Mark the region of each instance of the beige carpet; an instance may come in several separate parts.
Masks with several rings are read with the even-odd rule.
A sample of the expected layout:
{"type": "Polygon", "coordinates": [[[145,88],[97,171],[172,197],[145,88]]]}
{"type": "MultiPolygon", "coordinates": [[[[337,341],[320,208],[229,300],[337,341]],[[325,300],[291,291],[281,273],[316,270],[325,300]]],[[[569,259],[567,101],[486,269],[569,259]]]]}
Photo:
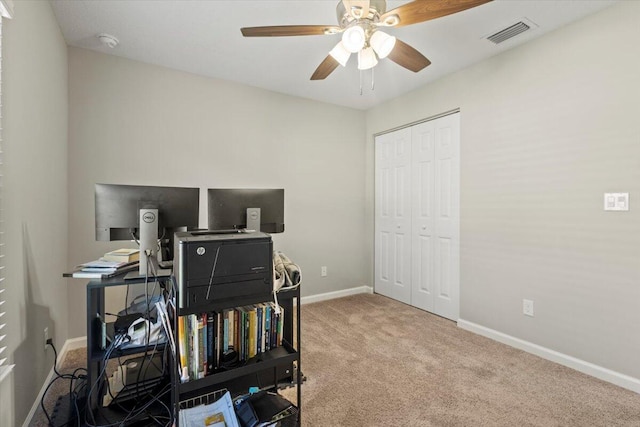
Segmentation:
{"type": "MultiPolygon", "coordinates": [[[[640,395],[460,329],[452,322],[381,296],[365,294],[302,306],[302,370],[307,378],[302,390],[302,425],[306,427],[371,426],[640,426],[640,395]]],[[[287,389],[285,395],[295,397],[295,389],[287,389]]],[[[46,425],[34,418],[33,426],[46,425]]],[[[67,360],[78,358],[76,353],[67,360]]]]}
{"type": "MultiPolygon", "coordinates": [[[[67,352],[63,361],[58,365],[57,369],[60,374],[72,374],[76,368],[86,368],[86,348],[82,348],[73,350],[67,352]]],[[[59,396],[63,396],[68,394],[71,381],[66,379],[59,379],[54,381],[46,395],[44,397],[43,402],[49,416],[53,418],[53,413],[55,409],[55,404],[59,396]]],[[[39,406],[29,425],[31,427],[44,427],[49,425],[48,420],[44,413],[39,406]]],[[[66,419],[63,417],[57,420],[66,419]]]]}
{"type": "Polygon", "coordinates": [[[303,426],[619,426],[640,426],[640,395],[615,386],[458,328],[455,323],[378,295],[356,296],[302,306],[302,370],[309,380],[303,387],[303,426]]]}

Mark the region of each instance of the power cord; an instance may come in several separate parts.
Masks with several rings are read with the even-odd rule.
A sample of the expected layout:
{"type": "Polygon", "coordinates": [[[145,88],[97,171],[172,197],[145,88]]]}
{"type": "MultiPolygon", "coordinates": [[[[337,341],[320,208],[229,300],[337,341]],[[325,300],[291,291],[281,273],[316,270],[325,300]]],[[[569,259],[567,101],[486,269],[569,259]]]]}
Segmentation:
{"type": "MultiPolygon", "coordinates": [[[[40,405],[43,412],[48,421],[48,425],[53,425],[52,420],[44,405],[44,400],[49,390],[57,380],[64,379],[70,380],[69,395],[69,408],[73,407],[75,410],[77,423],[80,424],[80,412],[77,403],[79,390],[86,387],[86,368],[78,368],[74,370],[72,374],[63,374],[59,372],[56,365],[58,357],[57,351],[52,339],[50,337],[46,342],[47,345],[51,346],[54,352],[54,359],[53,368],[55,376],[48,384],[41,398],[40,405]],[[77,382],[74,389],[74,381],[82,381],[79,387],[77,382]],[[78,373],[84,371],[83,375],[78,373]]],[[[73,419],[71,417],[66,423],[58,427],[68,426],[73,419]]]]}
{"type": "MultiPolygon", "coordinates": [[[[106,369],[108,361],[116,350],[130,338],[126,333],[115,336],[113,341],[105,353],[103,361],[103,368],[88,394],[89,398],[96,390],[98,382],[105,383],[106,391],[113,401],[108,405],[117,407],[126,415],[123,420],[116,422],[111,422],[103,415],[102,424],[98,423],[90,410],[91,420],[85,414],[85,424],[89,427],[107,427],[126,424],[147,416],[160,425],[170,425],[173,418],[171,409],[159,399],[170,394],[170,389],[164,388],[159,391],[155,388],[146,390],[142,388],[141,382],[152,367],[163,377],[166,375],[166,364],[157,365],[154,357],[158,349],[159,342],[150,343],[150,329],[147,328],[144,345],[144,351],[141,358],[141,365],[137,372],[134,388],[136,395],[133,401],[133,407],[125,408],[118,398],[118,393],[114,393],[110,388],[108,378],[106,378],[106,369]],[[154,404],[166,411],[166,415],[149,412],[149,407],[154,404]],[[168,420],[162,423],[164,419],[168,420]]],[[[145,288],[144,299],[144,312],[139,315],[151,318],[151,306],[150,297],[154,296],[157,288],[157,281],[154,281],[153,288],[149,290],[149,282],[147,278],[144,284],[145,288]]],[[[164,349],[163,362],[167,357],[168,345],[164,349]]],[[[118,362],[122,367],[123,363],[118,354],[118,362]]]]}

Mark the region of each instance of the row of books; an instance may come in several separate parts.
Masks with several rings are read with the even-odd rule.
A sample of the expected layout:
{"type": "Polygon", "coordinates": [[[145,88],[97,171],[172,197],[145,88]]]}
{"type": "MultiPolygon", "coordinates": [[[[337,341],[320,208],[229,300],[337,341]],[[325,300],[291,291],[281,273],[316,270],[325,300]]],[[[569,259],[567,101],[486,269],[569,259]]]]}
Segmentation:
{"type": "Polygon", "coordinates": [[[278,311],[272,301],[248,306],[238,307],[220,312],[211,312],[187,315],[178,317],[178,347],[182,381],[200,379],[222,369],[237,365],[241,365],[250,359],[281,345],[284,322],[284,309],[280,306],[278,311]]]}

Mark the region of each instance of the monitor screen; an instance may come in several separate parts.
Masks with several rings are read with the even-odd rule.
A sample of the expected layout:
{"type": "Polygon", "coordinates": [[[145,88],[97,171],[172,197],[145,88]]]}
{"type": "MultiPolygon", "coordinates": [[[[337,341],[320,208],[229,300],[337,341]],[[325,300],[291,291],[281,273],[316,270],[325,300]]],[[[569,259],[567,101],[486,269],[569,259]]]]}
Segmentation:
{"type": "Polygon", "coordinates": [[[247,226],[247,209],[259,208],[259,231],[270,233],[284,233],[284,189],[208,189],[208,230],[225,230],[251,228],[247,226]]]}
{"type": "MultiPolygon", "coordinates": [[[[149,210],[157,215],[151,226],[155,231],[151,235],[151,239],[160,240],[161,244],[160,258],[166,260],[173,260],[173,234],[177,231],[183,231],[197,228],[199,220],[199,188],[166,187],[108,184],[95,184],[95,215],[96,241],[134,240],[140,241],[142,251],[144,250],[140,234],[140,223],[141,211],[149,210]]],[[[151,255],[157,255],[155,249],[157,245],[153,244],[151,255]]],[[[148,224],[144,224],[142,230],[149,229],[148,224]]]]}

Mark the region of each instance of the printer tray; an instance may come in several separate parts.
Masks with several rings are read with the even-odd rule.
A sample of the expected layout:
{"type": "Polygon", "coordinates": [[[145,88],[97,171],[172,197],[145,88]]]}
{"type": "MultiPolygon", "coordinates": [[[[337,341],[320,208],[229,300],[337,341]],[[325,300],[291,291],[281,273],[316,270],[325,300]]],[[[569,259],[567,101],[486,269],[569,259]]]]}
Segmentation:
{"type": "Polygon", "coordinates": [[[217,283],[212,283],[210,287],[208,283],[190,283],[183,290],[186,294],[185,300],[187,308],[194,308],[200,306],[206,306],[212,302],[241,297],[263,295],[268,299],[272,291],[272,284],[265,281],[264,277],[254,277],[255,278],[229,282],[217,283]]]}

